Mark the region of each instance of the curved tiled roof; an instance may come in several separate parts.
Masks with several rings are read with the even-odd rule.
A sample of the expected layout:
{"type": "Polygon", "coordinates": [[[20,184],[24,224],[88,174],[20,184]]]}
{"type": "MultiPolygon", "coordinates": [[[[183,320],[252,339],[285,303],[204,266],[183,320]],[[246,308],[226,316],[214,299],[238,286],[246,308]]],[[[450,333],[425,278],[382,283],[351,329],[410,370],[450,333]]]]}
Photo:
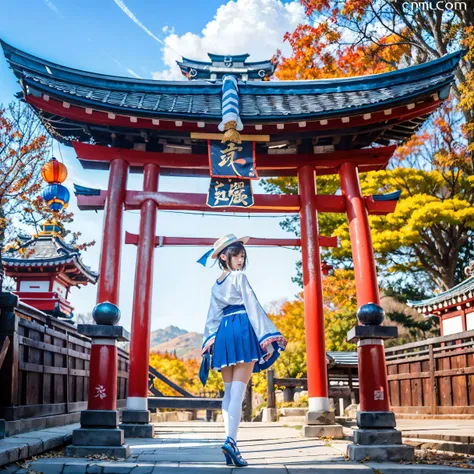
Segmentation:
{"type": "Polygon", "coordinates": [[[334,365],[349,365],[357,367],[358,363],[358,359],[357,352],[337,351],[327,351],[326,353],[329,358],[333,361],[334,365]]]}
{"type": "Polygon", "coordinates": [[[39,237],[31,239],[21,244],[21,248],[33,251],[27,259],[19,253],[18,249],[5,252],[2,256],[2,260],[7,271],[9,267],[48,267],[55,266],[59,264],[71,264],[78,268],[85,277],[91,282],[95,283],[98,278],[98,273],[94,272],[82,262],[79,250],[63,241],[61,238],[49,235],[40,235],[39,237]]]}
{"type": "MultiPolygon", "coordinates": [[[[240,112],[243,121],[288,120],[344,115],[411,101],[415,97],[427,96],[445,89],[452,82],[461,52],[457,52],[434,61],[388,73],[368,76],[314,81],[287,81],[243,82],[239,84],[240,112]]],[[[221,120],[221,81],[159,81],[122,78],[81,71],[42,60],[2,42],[4,52],[16,76],[23,81],[23,87],[28,86],[39,92],[85,106],[113,112],[130,113],[139,116],[152,116],[158,118],[221,120]]]]}
{"type": "MultiPolygon", "coordinates": [[[[415,83],[402,84],[389,88],[343,92],[335,92],[320,94],[300,94],[296,95],[276,94],[240,94],[240,116],[243,121],[259,119],[268,120],[278,118],[282,120],[286,118],[293,119],[309,117],[321,118],[331,115],[346,114],[353,110],[368,110],[387,102],[393,105],[403,100],[407,101],[424,91],[431,93],[451,82],[452,76],[448,73],[419,81],[415,83]]],[[[53,95],[73,103],[84,103],[90,106],[113,112],[126,111],[142,116],[154,116],[180,118],[209,118],[215,120],[221,120],[221,94],[194,94],[138,92],[116,91],[82,86],[26,72],[24,76],[25,84],[33,87],[38,86],[43,93],[53,95]]]]}
{"type": "Polygon", "coordinates": [[[469,299],[470,301],[474,296],[474,276],[473,275],[452,288],[433,297],[424,300],[416,301],[408,301],[407,304],[415,309],[419,309],[424,312],[439,309],[442,307],[447,307],[458,304],[469,299]]]}

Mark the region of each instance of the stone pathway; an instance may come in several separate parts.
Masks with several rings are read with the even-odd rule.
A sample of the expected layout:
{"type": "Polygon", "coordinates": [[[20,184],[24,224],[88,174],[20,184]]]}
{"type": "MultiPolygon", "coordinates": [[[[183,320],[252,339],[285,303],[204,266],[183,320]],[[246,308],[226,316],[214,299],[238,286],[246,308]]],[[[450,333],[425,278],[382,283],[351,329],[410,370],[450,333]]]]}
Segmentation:
{"type": "MultiPolygon", "coordinates": [[[[128,439],[132,454],[126,461],[103,461],[95,459],[69,458],[40,458],[31,462],[27,466],[10,465],[5,472],[19,474],[33,473],[54,474],[181,474],[236,473],[240,468],[226,467],[220,447],[225,433],[221,423],[191,422],[172,422],[156,424],[156,435],[155,439],[128,439]]],[[[328,441],[305,439],[300,436],[300,431],[279,423],[243,423],[239,433],[239,447],[250,465],[245,471],[260,472],[264,469],[270,474],[308,474],[312,473],[331,474],[393,474],[397,473],[412,474],[453,474],[457,472],[474,472],[469,469],[457,469],[452,467],[369,463],[364,464],[345,461],[345,452],[348,441],[328,441]]],[[[40,432],[28,433],[31,436],[40,432]]]]}

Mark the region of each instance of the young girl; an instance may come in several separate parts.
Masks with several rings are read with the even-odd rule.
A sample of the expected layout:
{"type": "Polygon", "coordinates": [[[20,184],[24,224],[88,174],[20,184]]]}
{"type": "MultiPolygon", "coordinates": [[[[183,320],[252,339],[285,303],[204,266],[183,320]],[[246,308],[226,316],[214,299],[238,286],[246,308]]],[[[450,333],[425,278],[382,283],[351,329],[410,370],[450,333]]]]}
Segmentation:
{"type": "Polygon", "coordinates": [[[251,374],[266,369],[272,365],[278,357],[280,351],[285,349],[287,342],[271,321],[258,301],[243,271],[246,267],[247,255],[244,245],[250,238],[246,237],[238,239],[232,233],[214,242],[214,248],[198,261],[204,265],[209,255],[218,262],[223,272],[212,287],[210,305],[205,328],[202,349],[203,356],[208,350],[213,355],[211,364],[212,368],[222,373],[225,389],[222,405],[222,410],[227,438],[222,447],[225,458],[228,465],[247,466],[248,464],[242,457],[237,447],[237,434],[242,412],[242,403],[251,374]]]}

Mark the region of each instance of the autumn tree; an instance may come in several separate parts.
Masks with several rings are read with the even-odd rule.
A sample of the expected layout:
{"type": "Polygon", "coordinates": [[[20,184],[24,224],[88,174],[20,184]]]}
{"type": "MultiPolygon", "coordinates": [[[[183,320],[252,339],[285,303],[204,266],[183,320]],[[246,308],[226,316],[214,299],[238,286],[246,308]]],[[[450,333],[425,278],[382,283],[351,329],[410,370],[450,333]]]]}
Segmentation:
{"type": "MultiPolygon", "coordinates": [[[[40,171],[47,158],[49,146],[43,127],[30,108],[18,102],[10,104],[7,110],[0,105],[0,263],[1,261],[1,252],[6,238],[16,218],[21,220],[25,215],[22,211],[26,202],[39,192],[42,181],[40,175],[40,171]]],[[[3,268],[0,277],[3,281],[3,268]]]]}
{"type": "Polygon", "coordinates": [[[408,65],[425,62],[466,47],[470,52],[461,59],[460,66],[456,72],[456,82],[453,89],[455,98],[461,103],[471,156],[474,151],[474,51],[474,5],[473,1],[452,2],[453,9],[444,8],[444,2],[423,2],[408,2],[404,0],[301,0],[308,20],[297,27],[294,32],[287,33],[285,38],[292,48],[291,56],[282,60],[277,73],[280,79],[314,79],[372,74],[384,72],[408,65]]]}
{"type": "MultiPolygon", "coordinates": [[[[200,361],[193,359],[183,359],[177,356],[176,353],[159,353],[151,352],[149,360],[149,365],[153,367],[159,372],[185,390],[194,394],[198,394],[203,391],[214,393],[223,392],[224,387],[221,374],[213,370],[209,371],[209,378],[204,388],[199,378],[199,373],[200,361]]],[[[156,379],[154,383],[157,389],[166,396],[177,396],[178,394],[164,382],[156,379]]]]}
{"type": "MultiPolygon", "coordinates": [[[[380,276],[387,282],[395,275],[401,275],[430,291],[437,288],[443,291],[464,280],[464,268],[473,257],[471,236],[474,229],[474,194],[471,162],[466,142],[460,129],[461,118],[452,104],[448,104],[434,114],[428,126],[419,134],[414,136],[396,151],[389,169],[361,174],[361,188],[364,195],[378,194],[401,190],[401,198],[394,213],[386,216],[369,216],[373,244],[380,276]]],[[[320,213],[318,217],[321,235],[336,235],[339,239],[339,247],[323,251],[323,257],[331,261],[337,267],[352,268],[351,246],[347,218],[344,214],[320,213]]],[[[266,191],[276,193],[297,193],[297,178],[285,178],[265,180],[266,191]]],[[[339,189],[338,176],[317,177],[318,192],[331,195],[339,189]]],[[[296,215],[281,222],[283,228],[299,235],[299,220],[296,215]]],[[[300,272],[295,279],[300,282],[300,272]]]]}
{"type": "MultiPolygon", "coordinates": [[[[47,219],[53,219],[60,225],[71,223],[74,215],[66,209],[55,212],[51,211],[40,195],[41,187],[45,184],[41,177],[41,170],[44,164],[50,159],[51,139],[47,138],[45,130],[41,122],[30,107],[20,102],[13,102],[6,108],[0,105],[0,261],[5,242],[9,241],[10,248],[18,250],[19,254],[26,258],[30,256],[27,252],[23,253],[22,239],[14,238],[19,232],[18,226],[22,224],[33,229],[34,235],[38,233],[40,224],[47,219]]],[[[71,234],[70,243],[80,250],[85,250],[96,242],[79,242],[80,232],[71,232],[65,227],[64,236],[71,234]]],[[[0,274],[3,280],[3,273],[0,262],[0,274]]]]}

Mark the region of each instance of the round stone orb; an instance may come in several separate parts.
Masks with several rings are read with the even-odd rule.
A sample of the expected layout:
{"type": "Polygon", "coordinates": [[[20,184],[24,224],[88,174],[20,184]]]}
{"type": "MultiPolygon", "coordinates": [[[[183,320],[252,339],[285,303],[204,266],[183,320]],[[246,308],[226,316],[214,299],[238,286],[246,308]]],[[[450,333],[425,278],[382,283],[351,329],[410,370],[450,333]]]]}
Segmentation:
{"type": "Polygon", "coordinates": [[[121,315],[120,311],[118,307],[112,303],[108,302],[104,302],[95,306],[92,312],[93,318],[97,324],[108,325],[116,325],[120,319],[121,315]]]}
{"type": "Polygon", "coordinates": [[[360,323],[364,325],[380,325],[384,320],[385,316],[384,311],[382,307],[374,303],[367,303],[369,304],[362,305],[357,312],[357,317],[360,323]]]}

